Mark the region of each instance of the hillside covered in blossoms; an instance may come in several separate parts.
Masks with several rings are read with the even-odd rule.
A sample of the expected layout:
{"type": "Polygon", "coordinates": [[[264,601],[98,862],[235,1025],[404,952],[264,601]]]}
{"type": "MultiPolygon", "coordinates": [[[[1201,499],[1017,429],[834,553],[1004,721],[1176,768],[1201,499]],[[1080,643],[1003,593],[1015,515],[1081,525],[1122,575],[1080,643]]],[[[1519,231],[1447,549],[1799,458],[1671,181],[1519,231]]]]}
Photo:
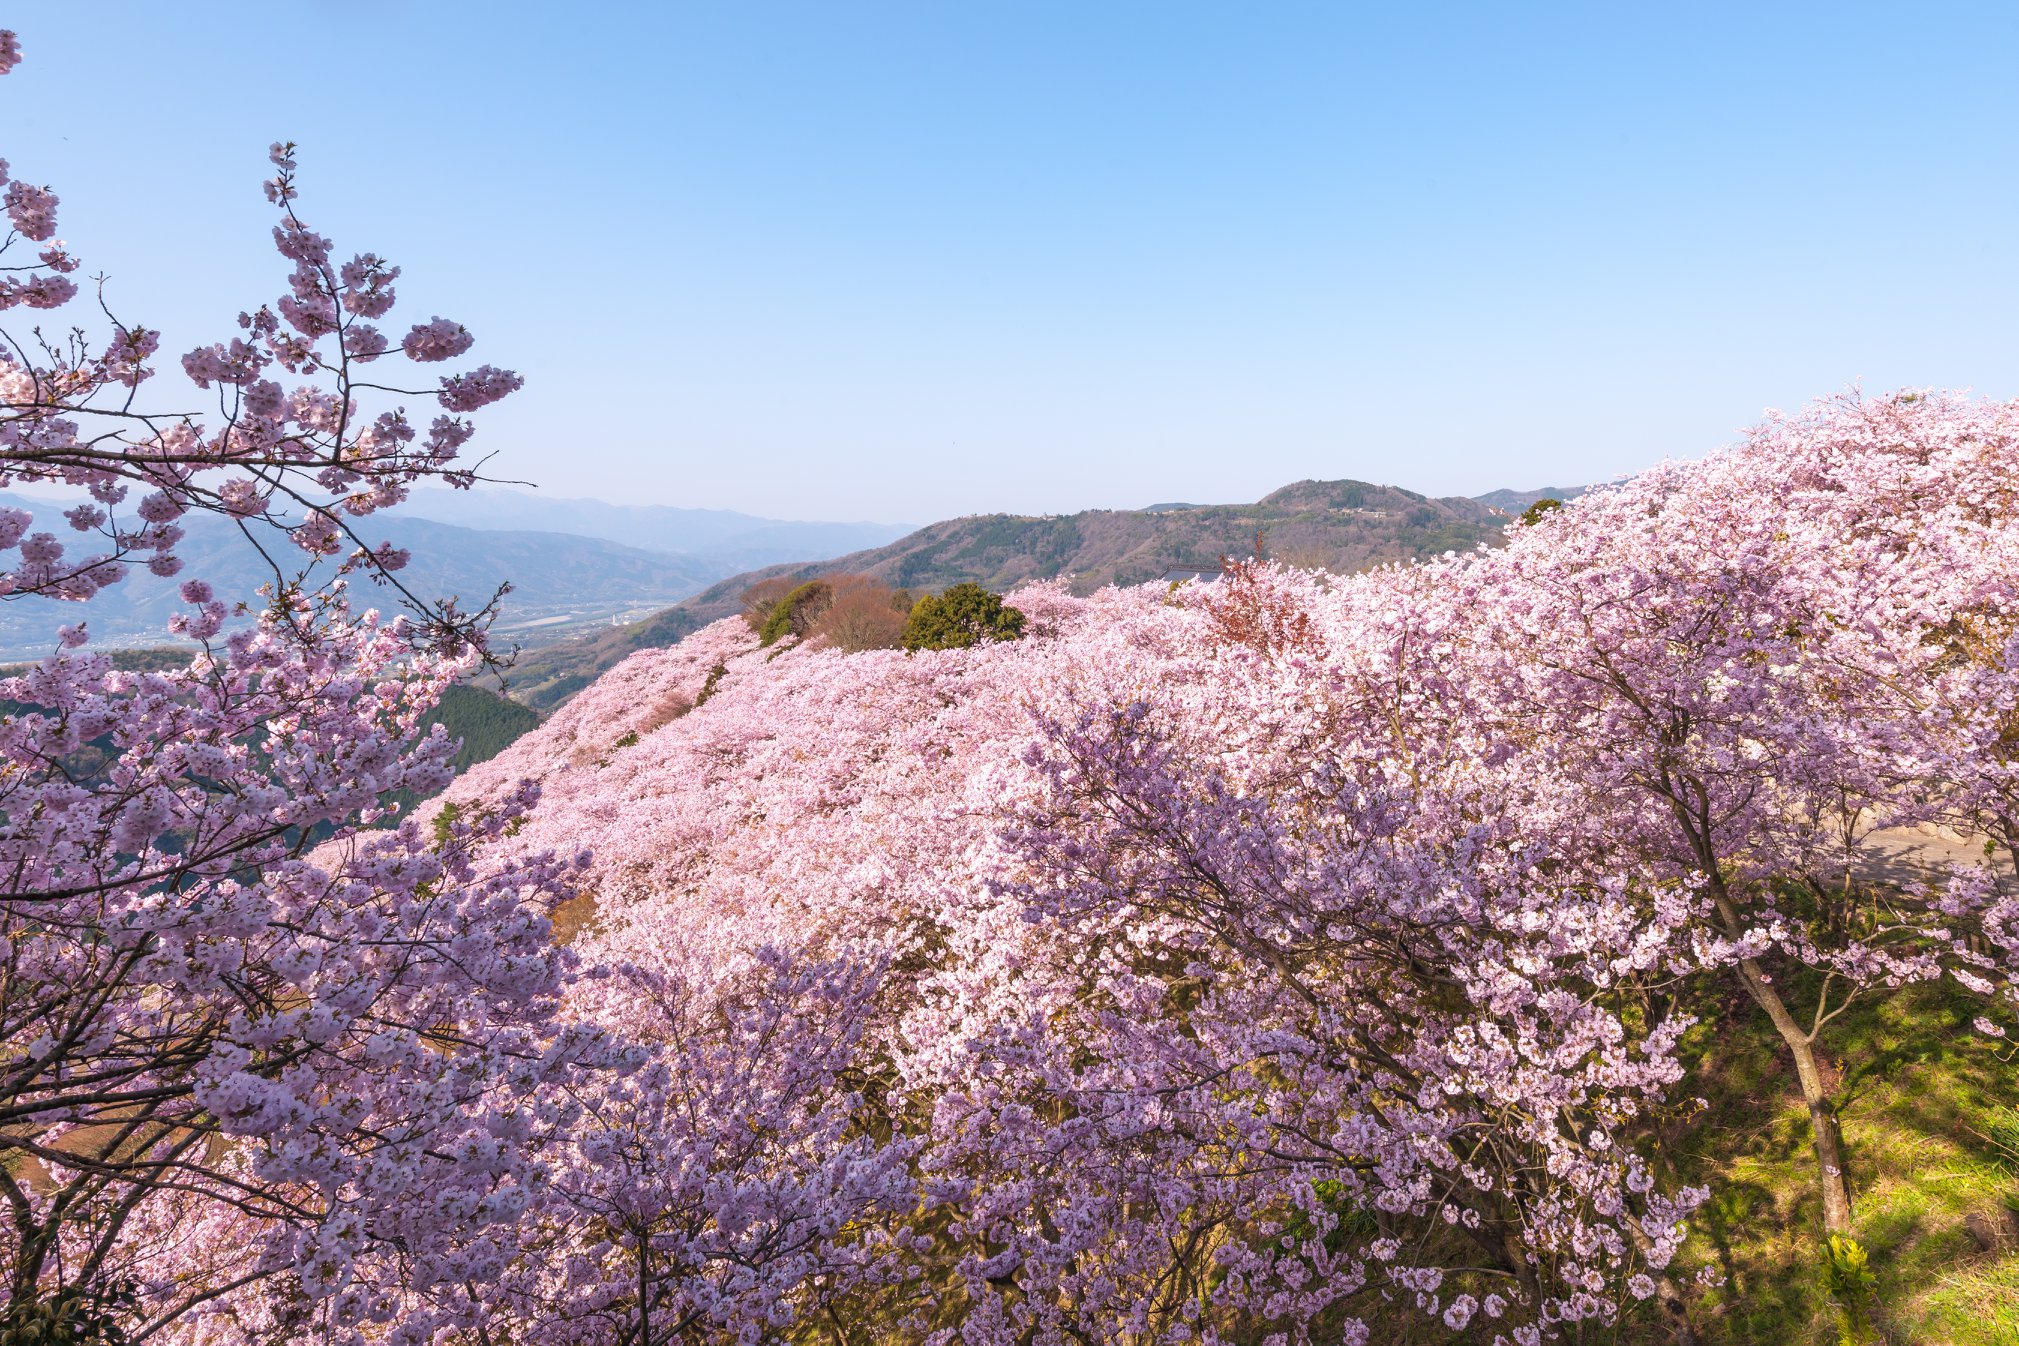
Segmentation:
{"type": "Polygon", "coordinates": [[[1149,583],[1173,570],[1216,568],[1223,558],[1265,553],[1298,566],[1342,573],[1499,542],[1502,523],[1540,495],[1573,497],[1578,490],[1533,493],[1502,490],[1480,498],[1431,499],[1406,490],[1355,481],[1300,481],[1250,504],[1214,506],[1170,503],[1137,510],[1092,510],[1057,516],[982,515],[939,521],[888,543],[820,561],[772,565],[722,580],[646,620],[536,652],[515,663],[509,682],[510,695],[546,712],[631,653],[672,643],[741,607],[752,587],[861,576],[904,591],[931,592],[967,581],[998,590],[1058,578],[1082,596],[1104,586],[1149,583]]]}
{"type": "MultiPolygon", "coordinates": [[[[1506,550],[1342,578],[1253,565],[1212,586],[1016,590],[1023,637],[954,651],[839,653],[816,640],[768,646],[739,618],[628,660],[421,812],[438,827],[536,786],[540,798],[502,847],[582,865],[556,923],[593,976],[575,994],[584,1013],[660,1054],[651,1101],[628,1098],[619,1130],[663,1213],[670,1302],[723,1317],[836,1312],[851,1331],[950,1340],[1540,1339],[1609,1323],[1639,1340],[1717,1331],[1772,1272],[1722,1259],[1708,1232],[1735,1171],[1699,1144],[1713,1037],[1740,1035],[1781,1061],[1783,1087],[1809,1088],[1808,1174],[1777,1218],[1851,1239],[1878,1165],[1839,1120],[1864,1047],[1832,1025],[1849,1010],[1945,986],[1979,997],[1959,1049],[2009,1110],[2012,940],[2013,511],[2019,409],[1909,395],[1828,406],[1701,463],[1664,467],[1521,528],[1506,550]],[[1867,884],[1861,855],[1913,825],[1969,829],[1985,860],[1896,886],[1867,884]]],[[[1888,1277],[1884,1298],[1854,1284],[1843,1300],[1868,1322],[1888,1308],[1951,1324],[1962,1303],[1888,1277]]],[[[545,1256],[522,1266],[530,1314],[565,1287],[545,1256]]],[[[1999,1232],[1985,1264],[1955,1220],[1956,1274],[1997,1277],[1999,1232]]],[[[1992,1145],[1949,1156],[2010,1195],[1992,1145]]],[[[533,1226],[540,1248],[581,1218],[564,1205],[533,1226]]],[[[617,1251],[574,1272],[614,1294],[617,1251]]]]}

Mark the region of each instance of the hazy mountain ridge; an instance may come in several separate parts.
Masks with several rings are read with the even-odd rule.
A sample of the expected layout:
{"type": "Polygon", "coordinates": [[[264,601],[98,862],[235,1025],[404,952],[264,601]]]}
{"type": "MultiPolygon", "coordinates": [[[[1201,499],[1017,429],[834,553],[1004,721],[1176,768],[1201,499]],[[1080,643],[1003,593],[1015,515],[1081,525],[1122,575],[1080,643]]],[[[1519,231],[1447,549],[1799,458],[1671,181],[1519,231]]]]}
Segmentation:
{"type": "MultiPolygon", "coordinates": [[[[466,606],[480,606],[502,582],[512,582],[499,633],[511,640],[514,628],[577,614],[586,620],[680,600],[734,569],[735,563],[631,548],[597,538],[550,532],[471,529],[420,518],[375,516],[359,523],[360,536],[407,549],[413,558],[400,577],[414,592],[433,597],[458,596],[466,606]]],[[[177,550],[185,566],[172,580],[155,577],[142,566],[128,567],[126,578],[87,604],[56,603],[32,598],[0,604],[0,658],[32,658],[52,649],[60,626],[83,620],[100,646],[167,642],[167,620],[183,607],[177,591],[184,577],[203,577],[226,600],[258,604],[257,591],[275,574],[234,525],[213,515],[185,519],[187,537],[177,550]]],[[[36,517],[35,529],[54,532],[82,554],[90,554],[92,537],[72,531],[61,517],[63,502],[0,494],[0,505],[26,509],[36,517]]],[[[306,558],[281,537],[261,537],[278,563],[296,569],[306,558]]],[[[362,580],[354,593],[361,603],[390,606],[395,599],[362,580]]]]}
{"type": "Polygon", "coordinates": [[[475,529],[556,532],[600,539],[640,550],[696,556],[721,565],[720,574],[811,557],[836,555],[884,545],[912,532],[916,525],[896,523],[779,520],[725,510],[652,505],[625,505],[584,498],[551,498],[526,492],[493,488],[462,491],[438,489],[415,489],[407,502],[390,512],[391,516],[424,519],[475,529]]]}
{"type": "Polygon", "coordinates": [[[1264,553],[1292,564],[1348,572],[1394,561],[1418,560],[1499,542],[1509,509],[1499,499],[1563,497],[1576,491],[1497,491],[1485,497],[1429,497],[1400,488],[1350,480],[1290,483],[1251,505],[1163,504],[1140,510],[1093,510],[1058,516],[974,515],[933,523],[891,543],[822,561],[773,565],[730,576],[644,623],[605,631],[528,655],[511,676],[511,694],[542,710],[550,709],[634,650],[664,646],[738,609],[743,591],[761,579],[861,573],[919,593],[970,580],[1001,591],[1026,582],[1071,574],[1074,588],[1085,593],[1109,583],[1142,584],[1175,567],[1215,568],[1223,556],[1248,556],[1260,537],[1264,553]]]}
{"type": "Polygon", "coordinates": [[[1473,498],[1480,504],[1512,514],[1519,514],[1540,499],[1549,498],[1565,501],[1583,495],[1590,487],[1545,487],[1526,491],[1501,489],[1473,498]]]}
{"type": "MultiPolygon", "coordinates": [[[[908,524],[776,520],[725,510],[620,505],[584,499],[548,499],[518,491],[419,489],[404,504],[361,521],[359,535],[407,549],[413,558],[401,579],[416,593],[479,605],[508,580],[513,586],[496,629],[502,644],[529,643],[614,620],[633,621],[726,577],[761,566],[855,551],[883,544],[912,531],[908,524]]],[[[218,518],[187,519],[181,576],[165,581],[137,566],[86,609],[32,600],[0,604],[0,658],[33,658],[52,649],[60,626],[85,619],[96,643],[105,648],[164,643],[168,619],[182,607],[177,592],[183,577],[202,576],[231,601],[252,603],[275,575],[234,526],[218,518]]],[[[35,515],[34,529],[53,532],[86,555],[92,539],[71,530],[60,514],[71,502],[0,493],[0,503],[35,515]]],[[[261,539],[282,565],[297,569],[303,559],[282,539],[261,539]]],[[[365,602],[392,602],[361,583],[359,597],[365,602]]]]}
{"type": "MultiPolygon", "coordinates": [[[[507,579],[515,585],[496,629],[501,643],[533,646],[511,678],[513,696],[548,710],[635,649],[664,647],[738,607],[743,590],[762,578],[860,572],[919,593],[971,580],[996,589],[1070,573],[1077,589],[1146,582],[1173,568],[1213,569],[1223,556],[1251,555],[1259,535],[1264,553],[1297,565],[1347,571],[1497,542],[1503,520],[1544,495],[1570,499],[1584,488],[1548,488],[1440,498],[1367,482],[1305,480],[1245,505],[1158,504],[1139,510],[1092,510],[1056,516],[976,515],[946,520],[887,539],[899,525],[779,521],[728,511],[546,499],[512,491],[421,491],[407,504],[364,521],[363,535],[406,548],[414,558],[402,577],[415,592],[480,603],[507,579]],[[427,517],[461,510],[465,518],[548,527],[479,527],[427,517]],[[658,547],[633,546],[606,534],[658,540],[658,547]]],[[[163,644],[167,619],[180,609],[177,580],[161,580],[135,566],[124,581],[85,608],[36,600],[0,603],[0,658],[33,658],[49,651],[59,626],[85,618],[99,648],[163,644]]],[[[273,575],[233,525],[205,517],[190,522],[183,575],[202,576],[232,600],[252,601],[273,575]]],[[[41,527],[73,539],[58,502],[0,493],[0,504],[28,509],[41,527]]],[[[284,544],[274,555],[290,566],[300,559],[284,544]]],[[[360,599],[378,602],[369,583],[360,583],[360,599]]]]}

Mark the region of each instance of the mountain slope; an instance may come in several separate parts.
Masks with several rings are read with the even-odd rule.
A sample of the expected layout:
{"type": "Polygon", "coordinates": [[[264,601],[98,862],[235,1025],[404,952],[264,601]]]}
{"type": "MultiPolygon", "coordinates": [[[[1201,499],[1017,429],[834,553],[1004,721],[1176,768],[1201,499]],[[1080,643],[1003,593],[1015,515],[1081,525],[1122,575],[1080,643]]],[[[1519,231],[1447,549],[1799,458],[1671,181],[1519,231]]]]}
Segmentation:
{"type": "Polygon", "coordinates": [[[511,677],[512,695],[541,710],[551,709],[628,653],[674,642],[701,626],[738,610],[743,591],[762,579],[860,572],[902,589],[933,592],[967,580],[998,590],[1069,573],[1078,592],[1154,580],[1171,568],[1216,568],[1221,557],[1252,555],[1259,533],[1264,553],[1299,566],[1346,572],[1499,542],[1503,516],[1478,499],[1427,497],[1398,488],[1353,481],[1302,481],[1246,505],[1159,505],[1147,510],[1096,510],[1057,516],[980,515],[941,521],[890,543],[820,562],[773,565],[726,578],[643,624],[605,631],[529,655],[511,677]]]}
{"type": "Polygon", "coordinates": [[[1435,500],[1399,489],[1354,482],[1299,482],[1250,505],[1164,507],[1153,511],[1091,511],[1059,516],[976,515],[930,525],[893,543],[821,563],[774,566],[728,578],[682,604],[699,618],[710,619],[735,611],[742,590],[763,577],[866,573],[902,589],[937,590],[968,580],[998,590],[1031,580],[1071,574],[1079,591],[1151,581],[1173,567],[1214,569],[1222,557],[1252,555],[1259,532],[1264,553],[1300,566],[1347,572],[1390,561],[1416,559],[1499,540],[1500,522],[1489,510],[1468,499],[1435,500]]]}

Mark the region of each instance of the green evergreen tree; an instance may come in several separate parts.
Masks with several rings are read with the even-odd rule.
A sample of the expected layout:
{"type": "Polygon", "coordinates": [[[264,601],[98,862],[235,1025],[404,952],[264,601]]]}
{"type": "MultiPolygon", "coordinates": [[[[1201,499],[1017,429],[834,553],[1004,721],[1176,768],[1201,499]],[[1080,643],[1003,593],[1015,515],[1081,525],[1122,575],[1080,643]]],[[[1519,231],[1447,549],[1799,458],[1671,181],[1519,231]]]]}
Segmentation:
{"type": "Polygon", "coordinates": [[[952,586],[941,595],[925,595],[912,607],[901,638],[905,650],[961,648],[992,640],[1014,640],[1022,634],[1025,617],[1020,610],[1004,604],[1001,596],[970,581],[952,586]]]}
{"type": "Polygon", "coordinates": [[[761,645],[769,646],[788,635],[796,639],[805,637],[811,626],[832,600],[832,586],[825,582],[816,580],[804,583],[793,589],[774,605],[759,632],[761,645]]]}

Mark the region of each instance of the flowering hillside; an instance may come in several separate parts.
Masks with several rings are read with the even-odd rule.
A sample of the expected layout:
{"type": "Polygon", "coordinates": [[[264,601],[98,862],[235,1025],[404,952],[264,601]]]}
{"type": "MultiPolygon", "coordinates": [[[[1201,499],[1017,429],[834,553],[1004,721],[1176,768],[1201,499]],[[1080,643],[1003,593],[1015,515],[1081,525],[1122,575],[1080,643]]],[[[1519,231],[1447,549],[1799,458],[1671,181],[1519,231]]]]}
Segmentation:
{"type": "MultiPolygon", "coordinates": [[[[826,1318],[901,1337],[965,1342],[1367,1339],[1371,1323],[1529,1343],[1588,1320],[1687,1338],[1720,1277],[1688,1233],[1710,1190],[1682,1180],[1668,1145],[1700,1105],[1681,1042],[1712,988],[1731,988],[1807,1101],[1813,1220],[1855,1254],[1857,1171],[1838,1120],[1842,1014],[1934,981],[1972,998],[1985,1060],[2015,1024],[2012,866],[2019,816],[2015,763],[2018,407],[1912,395],[1826,406],[1697,465],[1671,464],[1517,530],[1506,550],[1339,579],[1257,566],[1218,586],[1018,590],[1024,639],[936,653],[763,648],[741,619],[632,657],[429,807],[469,817],[539,786],[507,853],[582,852],[576,1008],[637,1056],[595,1096],[486,1312],[544,1340],[620,1341],[643,1312],[734,1333],[826,1318]],[[1875,830],[1920,822],[1970,828],[1992,861],[1904,891],[1862,887],[1860,855],[1875,830]]],[[[1885,1312],[1853,1276],[1837,1310],[1868,1326],[1885,1312]]]]}
{"type": "MultiPolygon", "coordinates": [[[[889,595],[857,576],[774,593],[757,635],[733,619],[623,663],[538,730],[455,781],[444,691],[485,663],[492,615],[426,593],[374,519],[420,485],[471,486],[473,415],[523,382],[489,363],[439,375],[476,337],[444,317],[384,329],[402,270],[376,253],[343,254],[303,219],[294,147],[275,143],[265,189],[286,280],[157,396],[159,331],[120,323],[94,337],[52,189],[0,173],[0,485],[69,490],[63,537],[0,507],[0,606],[63,620],[55,649],[0,683],[0,1346],[655,1346],[772,1342],[942,1346],[1304,1346],[1313,1342],[2008,1341],[2019,1331],[2019,1088],[2019,406],[1914,392],[1825,403],[1698,464],[1670,464],[1509,525],[1505,548],[1340,577],[1251,562],[1210,585],[948,591],[899,622],[889,595]],[[183,649],[122,663],[92,649],[91,605],[140,572],[175,581],[183,649]],[[234,613],[191,543],[222,519],[275,571],[262,611],[234,613]],[[1877,839],[1914,825],[1965,839],[1880,883],[1877,839]]],[[[1289,503],[1347,510],[1363,498],[1305,483],[1289,503]]],[[[0,29],[0,76],[22,48],[0,29]]]]}
{"type": "Polygon", "coordinates": [[[772,565],[720,581],[646,622],[536,651],[514,666],[513,695],[540,709],[555,705],[635,650],[671,642],[737,609],[752,586],[856,575],[913,592],[975,582],[998,590],[1065,576],[1081,594],[1110,582],[1124,586],[1148,581],[1177,567],[1217,566],[1221,557],[1250,555],[1260,539],[1268,555],[1341,573],[1499,542],[1504,516],[1497,496],[1532,498],[1531,493],[1501,492],[1493,499],[1429,498],[1396,487],[1344,480],[1294,482],[1253,503],[1220,505],[1167,504],[1140,510],[1091,510],[1056,516],[975,515],[933,523],[889,543],[825,560],[772,565]]]}

